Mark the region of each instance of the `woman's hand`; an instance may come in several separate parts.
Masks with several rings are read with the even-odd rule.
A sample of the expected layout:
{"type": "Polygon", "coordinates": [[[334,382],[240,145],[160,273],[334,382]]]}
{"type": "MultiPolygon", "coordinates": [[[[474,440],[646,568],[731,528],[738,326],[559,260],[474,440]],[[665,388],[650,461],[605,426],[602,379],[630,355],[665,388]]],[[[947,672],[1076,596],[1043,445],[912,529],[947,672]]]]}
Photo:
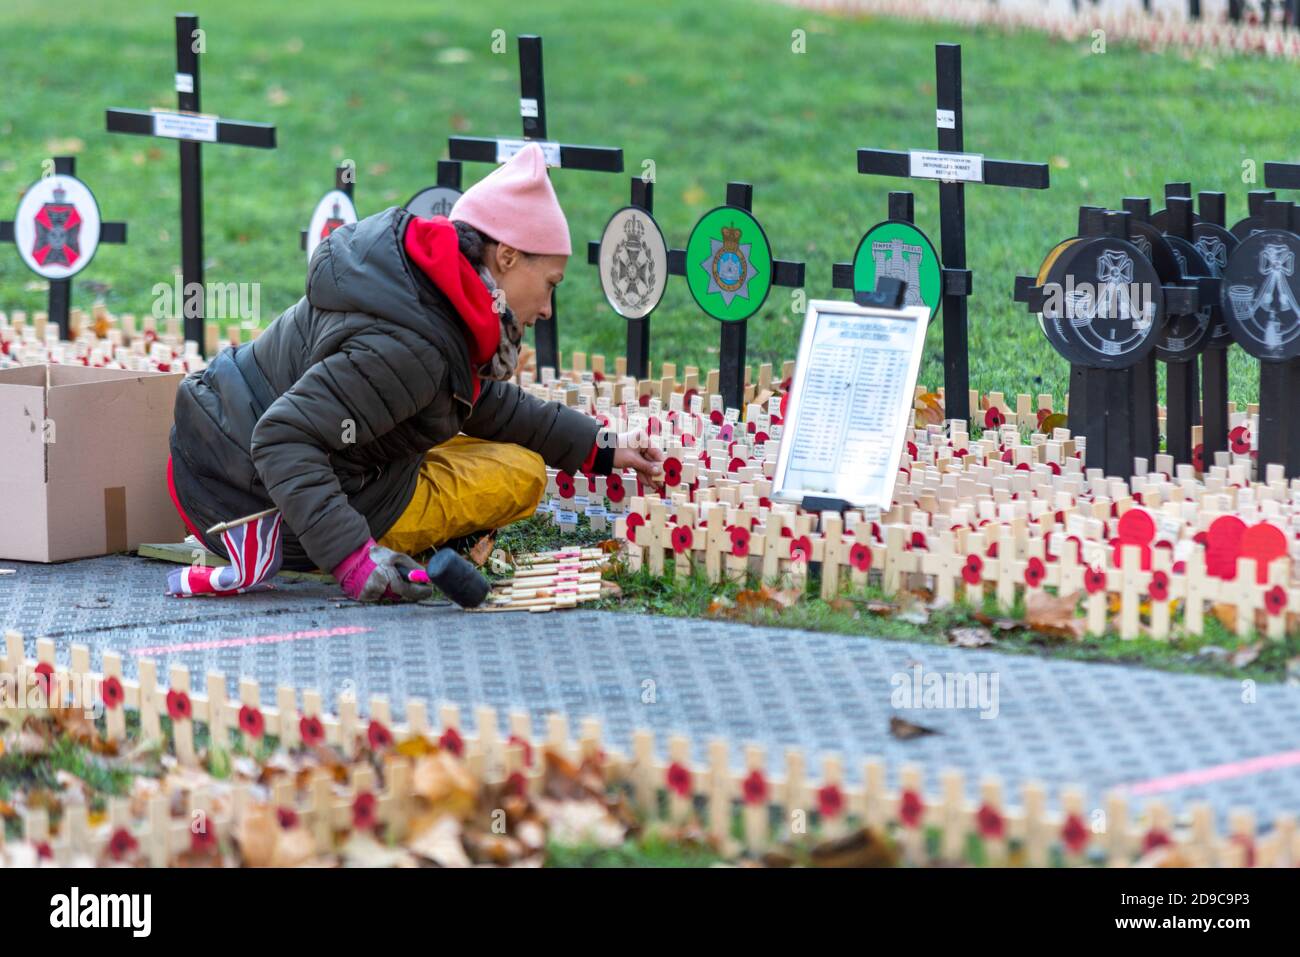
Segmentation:
{"type": "Polygon", "coordinates": [[[620,434],[614,456],[613,466],[615,470],[634,469],[645,482],[658,486],[662,482],[664,453],[652,444],[649,436],[641,429],[620,434]]]}

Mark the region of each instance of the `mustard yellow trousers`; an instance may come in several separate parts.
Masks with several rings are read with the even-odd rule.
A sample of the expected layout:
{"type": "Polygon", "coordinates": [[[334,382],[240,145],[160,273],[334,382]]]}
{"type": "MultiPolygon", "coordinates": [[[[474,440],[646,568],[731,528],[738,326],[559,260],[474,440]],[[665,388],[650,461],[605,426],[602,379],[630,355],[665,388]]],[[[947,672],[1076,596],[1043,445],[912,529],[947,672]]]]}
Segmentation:
{"type": "Polygon", "coordinates": [[[546,467],[540,455],[519,445],[486,441],[461,435],[428,451],[421,467],[413,497],[399,519],[378,541],[379,545],[414,556],[450,540],[476,532],[496,529],[534,514],[546,487],[546,467]]]}

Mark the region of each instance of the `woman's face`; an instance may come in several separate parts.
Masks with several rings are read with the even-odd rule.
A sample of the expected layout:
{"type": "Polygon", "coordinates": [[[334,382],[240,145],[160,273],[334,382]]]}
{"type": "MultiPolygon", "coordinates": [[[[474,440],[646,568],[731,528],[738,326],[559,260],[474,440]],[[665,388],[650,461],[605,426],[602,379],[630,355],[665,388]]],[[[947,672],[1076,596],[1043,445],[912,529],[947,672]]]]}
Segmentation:
{"type": "Polygon", "coordinates": [[[552,292],[564,278],[568,257],[561,255],[527,255],[514,248],[501,243],[490,245],[487,252],[488,268],[518,321],[526,327],[531,326],[540,319],[549,319],[551,315],[552,292]]]}

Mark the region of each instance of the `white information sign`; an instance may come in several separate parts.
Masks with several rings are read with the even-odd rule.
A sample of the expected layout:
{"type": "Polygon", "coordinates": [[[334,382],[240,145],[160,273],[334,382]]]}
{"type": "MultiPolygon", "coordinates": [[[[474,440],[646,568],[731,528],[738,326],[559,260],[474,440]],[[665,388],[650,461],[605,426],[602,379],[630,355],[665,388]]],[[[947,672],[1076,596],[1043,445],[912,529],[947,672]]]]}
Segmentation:
{"type": "Polygon", "coordinates": [[[154,136],[216,143],[218,118],[214,116],[207,116],[196,114],[160,112],[153,112],[154,136]]]}
{"type": "Polygon", "coordinates": [[[839,498],[856,507],[889,508],[901,454],[914,414],[914,394],[929,316],[928,306],[915,306],[894,310],[859,306],[850,302],[815,300],[808,304],[774,476],[774,499],[801,502],[806,495],[839,498]]]}
{"type": "Polygon", "coordinates": [[[983,182],[984,176],[983,166],[984,158],[982,154],[911,150],[909,154],[909,175],[914,178],[924,178],[950,182],[983,182]]]}
{"type": "Polygon", "coordinates": [[[496,147],[496,163],[501,164],[507,162],[512,158],[530,142],[534,142],[541,147],[547,167],[561,167],[560,150],[560,143],[551,141],[515,139],[497,140],[496,147]]]}

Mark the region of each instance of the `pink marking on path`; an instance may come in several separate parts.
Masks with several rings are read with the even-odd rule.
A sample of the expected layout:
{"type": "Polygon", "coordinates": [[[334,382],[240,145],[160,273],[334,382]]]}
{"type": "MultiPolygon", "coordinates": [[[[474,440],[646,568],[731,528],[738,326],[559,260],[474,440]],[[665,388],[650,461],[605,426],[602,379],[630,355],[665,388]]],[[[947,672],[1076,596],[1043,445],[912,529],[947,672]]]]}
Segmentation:
{"type": "Polygon", "coordinates": [[[360,626],[339,626],[333,628],[290,632],[182,643],[173,645],[160,645],[132,649],[130,653],[135,656],[207,649],[245,646],[367,633],[374,629],[360,626]]]}
{"type": "Polygon", "coordinates": [[[1300,750],[1293,750],[1163,776],[1125,786],[1124,790],[1135,796],[1155,794],[1182,788],[1292,767],[1300,766],[1300,750]]]}

